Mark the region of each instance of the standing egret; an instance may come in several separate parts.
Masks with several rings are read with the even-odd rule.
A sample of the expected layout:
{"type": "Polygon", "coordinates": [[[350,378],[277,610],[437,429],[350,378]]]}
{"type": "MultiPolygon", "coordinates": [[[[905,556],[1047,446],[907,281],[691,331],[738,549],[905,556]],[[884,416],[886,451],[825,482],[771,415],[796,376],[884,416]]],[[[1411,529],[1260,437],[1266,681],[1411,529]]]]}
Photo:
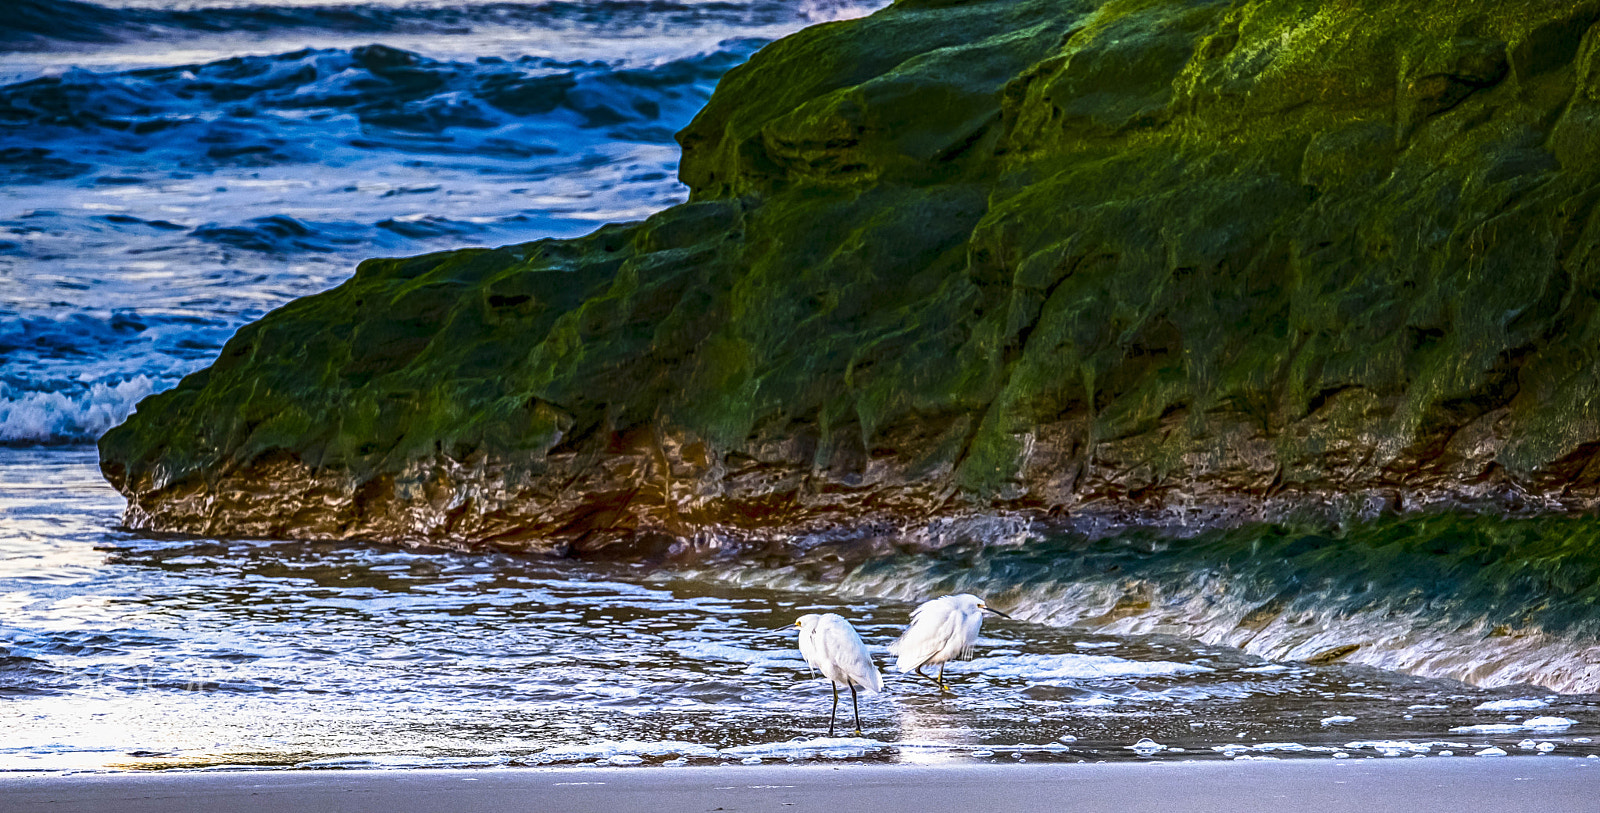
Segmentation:
{"type": "Polygon", "coordinates": [[[899,640],[890,649],[897,657],[896,667],[901,674],[912,670],[920,677],[934,682],[943,692],[951,691],[943,678],[945,665],[949,660],[967,660],[972,658],[974,646],[982,625],[984,611],[1009,618],[1006,614],[987,606],[984,600],[972,594],[943,596],[926,602],[913,609],[910,624],[899,640]],[[939,664],[940,668],[937,680],[922,672],[922,668],[930,664],[939,664]]]}
{"type": "Polygon", "coordinates": [[[882,679],[859,635],[849,622],[837,614],[804,614],[794,623],[799,629],[799,649],[806,662],[827,677],[833,690],[833,706],[830,712],[829,737],[833,736],[839,695],[837,686],[842,683],[850,687],[856,722],[855,734],[860,735],[861,731],[857,693],[857,686],[876,692],[883,691],[882,679]]]}

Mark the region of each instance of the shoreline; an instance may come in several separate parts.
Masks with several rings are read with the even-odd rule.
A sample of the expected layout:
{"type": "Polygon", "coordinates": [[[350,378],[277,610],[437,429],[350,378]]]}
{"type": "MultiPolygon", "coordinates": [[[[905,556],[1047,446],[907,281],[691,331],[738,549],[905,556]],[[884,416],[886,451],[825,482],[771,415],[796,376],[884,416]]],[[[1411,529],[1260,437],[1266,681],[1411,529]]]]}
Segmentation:
{"type": "Polygon", "coordinates": [[[588,811],[824,810],[837,811],[868,804],[877,813],[904,810],[1060,811],[1135,813],[1168,813],[1178,810],[1242,813],[1344,813],[1348,811],[1423,813],[1483,809],[1506,813],[1582,809],[1592,801],[1600,760],[1532,756],[1496,759],[1390,759],[1230,763],[1201,762],[1067,765],[930,766],[830,765],[674,768],[455,769],[303,771],[211,771],[186,773],[0,776],[0,790],[7,812],[116,810],[128,813],[180,813],[191,810],[278,813],[288,808],[384,813],[444,809],[462,813],[511,810],[588,811]]]}

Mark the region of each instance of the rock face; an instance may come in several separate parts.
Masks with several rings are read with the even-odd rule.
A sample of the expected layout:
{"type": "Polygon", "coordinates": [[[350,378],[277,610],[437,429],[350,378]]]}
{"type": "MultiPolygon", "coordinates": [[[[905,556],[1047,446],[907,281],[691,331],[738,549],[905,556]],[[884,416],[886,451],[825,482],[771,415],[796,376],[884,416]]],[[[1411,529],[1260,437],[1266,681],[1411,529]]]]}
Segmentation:
{"type": "Polygon", "coordinates": [[[817,26],[774,44],[726,76],[707,108],[679,136],[691,202],[578,239],[365,263],[339,288],[294,302],[238,332],[212,367],[153,397],[101,442],[104,474],[128,497],[130,526],[195,534],[376,539],[626,555],[820,534],[874,534],[975,512],[1202,525],[1478,503],[1520,510],[1581,511],[1600,503],[1600,190],[1600,2],[1317,0],[904,0],[866,19],[817,26]]]}

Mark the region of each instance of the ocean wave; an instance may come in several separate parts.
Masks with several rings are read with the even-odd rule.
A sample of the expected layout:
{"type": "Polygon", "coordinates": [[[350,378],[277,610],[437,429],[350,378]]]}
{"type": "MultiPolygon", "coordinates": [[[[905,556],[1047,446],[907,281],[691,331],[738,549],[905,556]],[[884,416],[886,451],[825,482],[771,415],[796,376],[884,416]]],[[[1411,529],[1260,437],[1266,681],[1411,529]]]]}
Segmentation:
{"type": "Polygon", "coordinates": [[[479,4],[339,2],[276,5],[269,3],[171,3],[161,7],[109,7],[77,0],[8,0],[7,14],[0,16],[0,50],[47,50],[59,43],[108,43],[222,33],[233,35],[308,31],[353,34],[433,34],[456,35],[489,29],[578,29],[604,26],[614,29],[650,29],[664,26],[691,27],[719,24],[749,27],[798,22],[813,23],[860,16],[883,4],[856,0],[760,0],[756,2],[722,2],[703,0],[619,0],[528,3],[492,2],[479,4]]]}
{"type": "Polygon", "coordinates": [[[56,444],[92,442],[130,415],[139,401],[156,391],[156,382],[142,374],[130,379],[114,383],[92,383],[77,391],[18,392],[0,383],[0,444],[56,444]]]}
{"type": "Polygon", "coordinates": [[[245,315],[204,316],[180,311],[142,311],[131,309],[106,312],[82,312],[57,315],[0,315],[0,445],[91,443],[127,417],[140,399],[173,386],[180,378],[214,356],[245,315]]]}
{"type": "Polygon", "coordinates": [[[0,52],[31,46],[38,47],[51,41],[86,42],[109,42],[118,39],[113,32],[127,23],[127,17],[117,10],[74,0],[12,0],[0,20],[0,52]]]}
{"type": "Polygon", "coordinates": [[[10,143],[0,157],[0,167],[16,182],[61,180],[89,171],[75,156],[112,150],[138,159],[131,175],[143,165],[163,170],[352,163],[375,150],[465,156],[523,162],[532,157],[573,154],[574,148],[626,141],[671,144],[673,133],[700,108],[722,74],[745,59],[766,40],[747,38],[726,41],[710,52],[653,65],[631,66],[532,57],[445,62],[381,44],[345,49],[309,49],[268,56],[242,56],[204,64],[114,72],[75,70],[0,87],[0,130],[10,143]]]}
{"type": "Polygon", "coordinates": [[[275,253],[286,253],[292,251],[310,251],[331,252],[347,246],[360,244],[362,240],[356,237],[342,236],[321,224],[311,225],[286,215],[272,215],[252,219],[244,224],[233,226],[206,224],[193,230],[190,234],[200,240],[247,250],[275,253]]]}
{"type": "Polygon", "coordinates": [[[152,389],[161,390],[214,356],[242,319],[250,318],[254,312],[206,316],[176,311],[143,311],[132,309],[107,312],[84,312],[59,315],[0,316],[0,395],[15,401],[25,398],[23,394],[72,393],[88,394],[95,385],[114,387],[142,376],[154,383],[152,389]]]}

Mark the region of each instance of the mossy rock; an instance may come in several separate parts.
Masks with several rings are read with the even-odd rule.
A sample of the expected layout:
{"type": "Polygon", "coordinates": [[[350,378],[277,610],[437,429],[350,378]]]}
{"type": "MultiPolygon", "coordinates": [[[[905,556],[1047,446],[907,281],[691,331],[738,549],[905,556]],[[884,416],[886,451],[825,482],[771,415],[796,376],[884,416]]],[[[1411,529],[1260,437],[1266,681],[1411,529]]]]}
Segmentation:
{"type": "Polygon", "coordinates": [[[239,332],[212,367],[153,397],[101,442],[104,472],[130,499],[130,525],[180,532],[504,545],[598,553],[621,541],[650,552],[843,528],[885,528],[974,510],[1224,524],[1309,512],[1365,514],[1439,504],[1582,512],[1600,502],[1600,222],[1598,2],[1451,2],[903,0],[865,19],[819,25],[768,46],[726,76],[705,109],[679,136],[691,202],[581,238],[364,263],[343,286],[287,305],[239,332]]]}

